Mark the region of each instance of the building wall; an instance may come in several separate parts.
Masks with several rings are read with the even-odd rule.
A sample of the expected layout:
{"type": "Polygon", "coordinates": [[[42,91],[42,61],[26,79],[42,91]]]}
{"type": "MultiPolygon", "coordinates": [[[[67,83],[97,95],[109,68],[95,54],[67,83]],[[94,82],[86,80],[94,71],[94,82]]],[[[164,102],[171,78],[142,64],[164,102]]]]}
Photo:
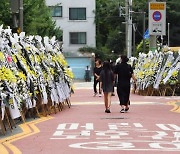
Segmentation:
{"type": "Polygon", "coordinates": [[[92,58],[90,57],[67,57],[66,59],[68,64],[72,70],[73,74],[74,74],[74,78],[80,80],[85,80],[85,72],[87,65],[90,69],[90,78],[92,75],[92,58]]]}
{"type": "Polygon", "coordinates": [[[94,0],[51,0],[46,0],[47,7],[48,6],[53,6],[59,4],[62,6],[62,11],[63,9],[62,16],[63,17],[53,17],[54,20],[56,20],[56,25],[62,29],[63,31],[63,51],[66,52],[70,52],[72,53],[77,51],[80,47],[87,46],[96,47],[96,27],[94,22],[95,18],[95,14],[92,12],[95,11],[96,6],[95,5],[96,1],[94,0]],[[69,8],[77,8],[85,7],[86,9],[86,20],[69,20],[69,8]],[[86,40],[87,43],[85,44],[70,44],[69,33],[70,32],[86,32],[87,39],[86,40]]]}

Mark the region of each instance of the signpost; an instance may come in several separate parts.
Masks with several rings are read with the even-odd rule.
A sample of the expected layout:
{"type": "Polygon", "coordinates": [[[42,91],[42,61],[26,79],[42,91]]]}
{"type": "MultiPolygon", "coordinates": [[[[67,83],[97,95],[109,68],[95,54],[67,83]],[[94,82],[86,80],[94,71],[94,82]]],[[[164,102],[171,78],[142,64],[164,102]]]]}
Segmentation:
{"type": "Polygon", "coordinates": [[[166,3],[164,2],[150,2],[149,5],[149,34],[152,35],[166,35],[166,3]]]}

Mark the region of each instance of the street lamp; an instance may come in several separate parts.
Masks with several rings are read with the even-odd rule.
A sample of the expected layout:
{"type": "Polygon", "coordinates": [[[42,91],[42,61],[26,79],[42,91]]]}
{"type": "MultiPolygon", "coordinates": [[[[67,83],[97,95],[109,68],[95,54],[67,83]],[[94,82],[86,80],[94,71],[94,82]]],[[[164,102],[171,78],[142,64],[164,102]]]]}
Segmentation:
{"type": "Polygon", "coordinates": [[[136,51],[135,42],[135,35],[137,28],[135,23],[133,23],[133,52],[132,56],[134,53],[134,56],[136,51]]]}

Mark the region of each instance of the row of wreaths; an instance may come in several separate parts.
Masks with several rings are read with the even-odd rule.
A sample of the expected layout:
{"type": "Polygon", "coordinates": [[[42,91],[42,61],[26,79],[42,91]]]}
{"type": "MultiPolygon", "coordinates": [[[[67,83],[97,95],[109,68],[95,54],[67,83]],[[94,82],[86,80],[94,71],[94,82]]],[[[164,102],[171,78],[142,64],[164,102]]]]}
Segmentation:
{"type": "Polygon", "coordinates": [[[160,52],[156,51],[154,52],[150,51],[148,54],[140,53],[138,58],[137,59],[133,57],[130,60],[131,65],[133,65],[134,69],[134,73],[137,79],[137,83],[134,87],[135,92],[142,95],[146,95],[171,96],[180,95],[180,51],[178,52],[170,52],[172,51],[166,52],[160,52]]]}
{"type": "Polygon", "coordinates": [[[11,32],[11,29],[3,29],[3,26],[0,26],[0,117],[2,122],[6,116],[7,111],[13,120],[19,117],[22,117],[25,110],[28,111],[34,108],[37,115],[41,111],[45,112],[45,111],[49,112],[52,108],[61,110],[63,103],[67,103],[70,108],[70,102],[69,98],[72,90],[71,84],[73,77],[73,73],[67,68],[67,64],[62,52],[61,43],[54,38],[56,37],[51,38],[38,36],[25,36],[24,32],[20,33],[19,35],[11,32]]]}

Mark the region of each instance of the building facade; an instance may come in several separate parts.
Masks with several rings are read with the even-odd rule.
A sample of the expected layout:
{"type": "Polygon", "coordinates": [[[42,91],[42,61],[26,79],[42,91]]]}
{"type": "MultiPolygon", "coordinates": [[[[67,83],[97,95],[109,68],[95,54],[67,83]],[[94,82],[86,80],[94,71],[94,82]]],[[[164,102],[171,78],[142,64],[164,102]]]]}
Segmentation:
{"type": "Polygon", "coordinates": [[[78,56],[78,49],[85,46],[96,47],[96,32],[95,17],[95,13],[94,13],[96,6],[96,1],[94,0],[83,0],[85,1],[79,0],[46,0],[46,4],[51,8],[51,11],[53,18],[56,22],[56,26],[63,30],[63,50],[65,54],[65,55],[74,56],[78,56]]]}

